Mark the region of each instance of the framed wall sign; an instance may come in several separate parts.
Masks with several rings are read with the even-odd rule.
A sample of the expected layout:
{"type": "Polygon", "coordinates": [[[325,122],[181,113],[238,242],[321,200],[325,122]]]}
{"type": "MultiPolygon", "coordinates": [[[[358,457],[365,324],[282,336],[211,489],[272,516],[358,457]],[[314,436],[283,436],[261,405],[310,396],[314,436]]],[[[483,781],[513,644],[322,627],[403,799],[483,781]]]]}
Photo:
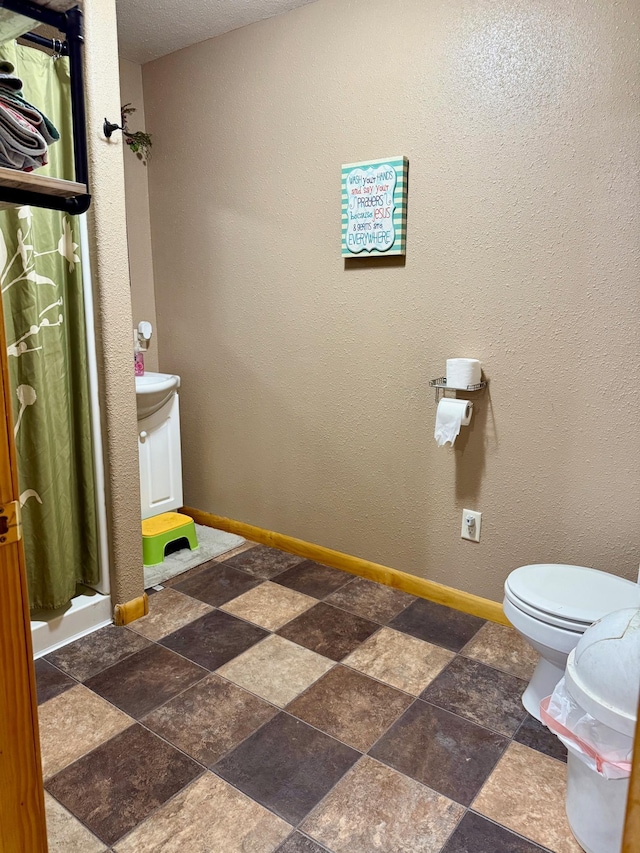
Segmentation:
{"type": "Polygon", "coordinates": [[[342,165],[342,256],[351,258],[396,255],[404,255],[406,251],[406,226],[408,159],[402,156],[342,165]]]}

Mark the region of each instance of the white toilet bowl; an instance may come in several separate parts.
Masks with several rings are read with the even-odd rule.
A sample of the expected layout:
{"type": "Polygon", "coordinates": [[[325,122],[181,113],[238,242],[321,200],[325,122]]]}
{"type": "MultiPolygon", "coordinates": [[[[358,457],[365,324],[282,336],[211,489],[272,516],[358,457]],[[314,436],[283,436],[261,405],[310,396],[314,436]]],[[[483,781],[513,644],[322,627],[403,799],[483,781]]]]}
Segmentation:
{"type": "Polygon", "coordinates": [[[562,564],[536,564],[518,568],[510,574],[505,584],[504,612],[513,626],[540,655],[540,660],[522,699],[525,708],[533,716],[540,720],[540,701],[552,693],[559,680],[563,677],[569,653],[575,647],[585,631],[593,622],[611,612],[628,607],[640,607],[640,586],[617,576],[585,567],[562,564]]]}
{"type": "Polygon", "coordinates": [[[547,624],[515,607],[510,600],[505,597],[503,604],[504,613],[513,626],[540,655],[540,659],[529,684],[522,697],[523,705],[530,714],[540,720],[539,706],[542,699],[551,694],[556,685],[563,675],[569,653],[577,644],[587,626],[571,630],[547,624]]]}

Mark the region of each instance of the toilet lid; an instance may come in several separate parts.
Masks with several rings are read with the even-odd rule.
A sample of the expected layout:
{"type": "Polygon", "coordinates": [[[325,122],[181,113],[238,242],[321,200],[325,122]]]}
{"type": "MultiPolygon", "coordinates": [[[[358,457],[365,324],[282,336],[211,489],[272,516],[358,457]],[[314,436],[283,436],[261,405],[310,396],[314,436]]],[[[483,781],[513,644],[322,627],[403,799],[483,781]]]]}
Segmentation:
{"type": "Polygon", "coordinates": [[[589,625],[608,613],[628,607],[640,607],[640,586],[617,576],[586,567],[563,564],[535,564],[518,568],[510,574],[505,584],[505,592],[518,607],[517,599],[537,611],[558,617],[569,622],[589,625]]]}
{"type": "Polygon", "coordinates": [[[589,627],[591,623],[576,622],[569,619],[553,615],[527,604],[513,594],[505,584],[505,601],[509,601],[514,607],[532,617],[540,622],[560,628],[581,635],[589,627]]]}

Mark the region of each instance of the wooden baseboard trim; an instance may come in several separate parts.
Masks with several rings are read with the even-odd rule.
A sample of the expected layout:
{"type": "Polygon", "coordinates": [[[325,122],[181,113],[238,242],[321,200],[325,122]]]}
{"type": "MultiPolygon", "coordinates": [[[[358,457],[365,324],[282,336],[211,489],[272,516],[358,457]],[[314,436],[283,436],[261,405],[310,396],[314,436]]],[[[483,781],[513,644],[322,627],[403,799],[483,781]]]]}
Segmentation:
{"type": "Polygon", "coordinates": [[[183,507],[180,511],[193,518],[196,523],[238,535],[255,542],[273,547],[392,587],[400,590],[456,609],[502,625],[509,625],[500,603],[490,600],[360,558],[265,529],[188,507],[183,507]]]}
{"type": "Polygon", "coordinates": [[[124,626],[148,614],[149,610],[148,596],[146,592],[143,595],[123,604],[117,604],[114,608],[114,624],[117,626],[124,626]]]}

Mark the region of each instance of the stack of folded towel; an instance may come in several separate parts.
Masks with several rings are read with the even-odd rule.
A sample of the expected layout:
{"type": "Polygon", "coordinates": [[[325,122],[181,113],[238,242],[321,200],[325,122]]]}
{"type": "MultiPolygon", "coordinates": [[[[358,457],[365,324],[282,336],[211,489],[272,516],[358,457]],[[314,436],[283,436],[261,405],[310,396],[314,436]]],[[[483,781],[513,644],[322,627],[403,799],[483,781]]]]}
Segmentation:
{"type": "Polygon", "coordinates": [[[0,166],[29,172],[48,163],[48,146],[59,139],[59,133],[49,119],[39,110],[24,99],[22,91],[22,80],[14,75],[14,66],[8,61],[0,60],[0,166]]]}

